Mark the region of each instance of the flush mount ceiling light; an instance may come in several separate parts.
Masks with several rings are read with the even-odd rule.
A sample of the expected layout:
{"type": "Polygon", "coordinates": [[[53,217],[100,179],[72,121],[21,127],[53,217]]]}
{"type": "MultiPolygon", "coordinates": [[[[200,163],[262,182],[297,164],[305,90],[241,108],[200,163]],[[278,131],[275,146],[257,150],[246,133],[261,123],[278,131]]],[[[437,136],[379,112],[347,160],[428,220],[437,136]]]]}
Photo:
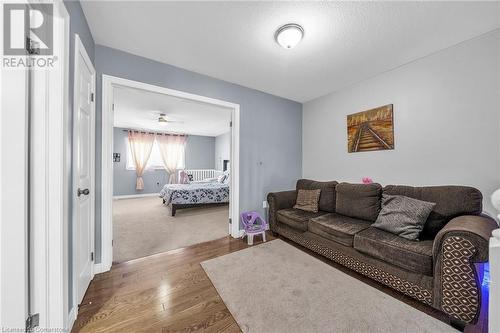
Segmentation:
{"type": "Polygon", "coordinates": [[[277,43],[281,46],[286,49],[290,49],[296,46],[300,42],[303,37],[304,33],[304,29],[298,24],[291,23],[282,26],[276,31],[275,35],[275,39],[277,43]]]}

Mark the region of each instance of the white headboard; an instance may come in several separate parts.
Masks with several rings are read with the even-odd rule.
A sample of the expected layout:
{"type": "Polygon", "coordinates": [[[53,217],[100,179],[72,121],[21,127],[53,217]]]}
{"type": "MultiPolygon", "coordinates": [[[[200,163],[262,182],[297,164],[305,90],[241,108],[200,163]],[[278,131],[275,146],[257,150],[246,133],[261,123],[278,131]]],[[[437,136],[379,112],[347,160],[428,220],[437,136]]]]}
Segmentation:
{"type": "Polygon", "coordinates": [[[219,175],[223,172],[218,170],[212,169],[188,169],[184,170],[179,170],[178,173],[178,178],[176,179],[180,179],[180,173],[181,171],[185,171],[188,175],[192,175],[193,179],[191,180],[196,181],[200,181],[209,178],[214,178],[219,176],[219,175]]]}

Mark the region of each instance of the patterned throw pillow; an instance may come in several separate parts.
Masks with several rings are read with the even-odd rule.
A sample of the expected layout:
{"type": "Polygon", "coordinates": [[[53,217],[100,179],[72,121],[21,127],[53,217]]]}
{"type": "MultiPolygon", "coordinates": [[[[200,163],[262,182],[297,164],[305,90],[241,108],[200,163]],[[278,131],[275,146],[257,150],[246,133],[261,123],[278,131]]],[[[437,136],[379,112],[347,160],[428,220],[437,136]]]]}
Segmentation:
{"type": "Polygon", "coordinates": [[[418,240],[420,234],[423,229],[428,217],[436,204],[400,195],[391,195],[383,194],[382,199],[382,207],[376,221],[371,225],[373,227],[390,232],[404,238],[412,240],[418,240]]]}
{"type": "Polygon", "coordinates": [[[313,212],[318,212],[318,204],[321,192],[321,189],[308,190],[300,189],[299,188],[297,196],[296,203],[293,208],[313,212]]]}
{"type": "Polygon", "coordinates": [[[227,177],[224,173],[220,175],[217,177],[217,182],[222,183],[223,183],[226,177],[227,177]]]}
{"type": "Polygon", "coordinates": [[[230,177],[230,176],[228,172],[224,174],[226,175],[224,176],[226,176],[223,181],[222,183],[227,185],[228,183],[229,185],[230,177]]]}

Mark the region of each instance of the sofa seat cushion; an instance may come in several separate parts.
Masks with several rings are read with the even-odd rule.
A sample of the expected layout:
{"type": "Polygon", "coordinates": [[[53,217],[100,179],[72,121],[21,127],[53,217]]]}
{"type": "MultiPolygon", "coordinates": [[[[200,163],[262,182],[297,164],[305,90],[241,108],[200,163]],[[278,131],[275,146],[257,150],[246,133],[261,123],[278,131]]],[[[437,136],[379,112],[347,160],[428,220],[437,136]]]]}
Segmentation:
{"type": "Polygon", "coordinates": [[[358,233],[354,237],[354,248],[363,253],[392,264],[412,272],[429,276],[433,276],[433,261],[432,254],[433,240],[417,241],[409,240],[376,228],[371,227],[358,233]]]}
{"type": "Polygon", "coordinates": [[[332,213],[313,218],[309,221],[308,228],[309,231],[318,235],[346,246],[352,247],[353,245],[354,235],[359,232],[370,227],[371,222],[357,219],[333,213],[332,213]]]}
{"type": "Polygon", "coordinates": [[[308,228],[308,223],[311,218],[318,217],[326,213],[321,211],[316,213],[293,208],[289,208],[287,209],[277,210],[277,221],[295,229],[306,232],[308,228]]]}

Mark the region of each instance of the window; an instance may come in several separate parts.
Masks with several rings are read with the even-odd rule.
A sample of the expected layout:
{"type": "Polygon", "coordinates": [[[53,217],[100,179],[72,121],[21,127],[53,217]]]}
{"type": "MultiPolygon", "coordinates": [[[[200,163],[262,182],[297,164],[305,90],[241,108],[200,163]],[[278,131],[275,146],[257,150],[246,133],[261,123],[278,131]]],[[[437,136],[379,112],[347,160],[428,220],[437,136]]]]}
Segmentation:
{"type": "MultiPolygon", "coordinates": [[[[163,162],[158,144],[157,140],[155,138],[153,145],[152,151],[150,157],[146,166],[146,169],[164,169],[163,162]]],[[[135,165],[133,161],[129,142],[127,137],[127,161],[126,166],[127,170],[135,170],[135,165]]],[[[183,152],[181,161],[177,167],[177,169],[185,169],[185,152],[183,152]]]]}

